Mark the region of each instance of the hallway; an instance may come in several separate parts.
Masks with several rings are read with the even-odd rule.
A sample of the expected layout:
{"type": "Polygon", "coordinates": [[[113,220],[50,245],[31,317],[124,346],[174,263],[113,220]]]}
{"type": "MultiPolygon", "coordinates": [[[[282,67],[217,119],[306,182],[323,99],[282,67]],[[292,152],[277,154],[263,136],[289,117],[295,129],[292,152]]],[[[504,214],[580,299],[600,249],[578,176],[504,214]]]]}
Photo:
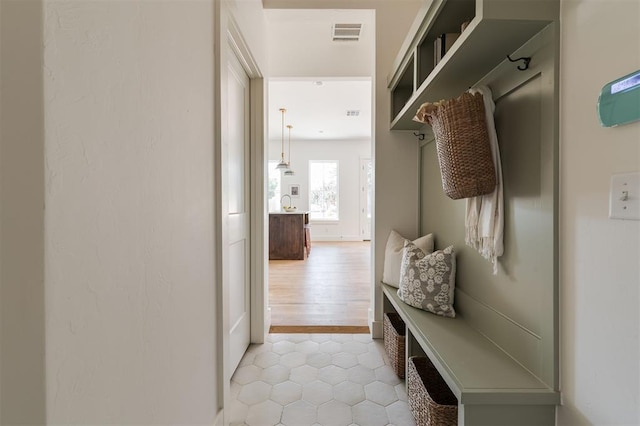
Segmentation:
{"type": "Polygon", "coordinates": [[[269,305],[271,309],[272,326],[299,326],[303,325],[326,326],[354,326],[367,327],[368,311],[370,305],[371,283],[371,242],[314,242],[310,256],[305,260],[269,260],[269,305]]]}
{"type": "Polygon", "coordinates": [[[407,404],[404,380],[398,378],[389,365],[381,340],[372,340],[368,334],[270,334],[268,342],[262,345],[251,345],[231,380],[231,390],[230,425],[281,425],[294,426],[317,425],[331,426],[350,425],[382,426],[386,425],[411,426],[414,422],[407,404]]]}

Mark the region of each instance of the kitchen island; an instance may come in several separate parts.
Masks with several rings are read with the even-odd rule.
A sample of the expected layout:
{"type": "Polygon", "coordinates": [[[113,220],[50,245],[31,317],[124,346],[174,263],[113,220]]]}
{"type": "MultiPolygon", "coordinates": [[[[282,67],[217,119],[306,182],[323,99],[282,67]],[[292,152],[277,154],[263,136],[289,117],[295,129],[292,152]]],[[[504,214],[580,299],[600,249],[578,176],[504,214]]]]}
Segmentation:
{"type": "Polygon", "coordinates": [[[310,253],[311,249],[311,245],[309,229],[309,212],[305,211],[298,212],[275,212],[269,213],[269,260],[304,260],[310,253]]]}

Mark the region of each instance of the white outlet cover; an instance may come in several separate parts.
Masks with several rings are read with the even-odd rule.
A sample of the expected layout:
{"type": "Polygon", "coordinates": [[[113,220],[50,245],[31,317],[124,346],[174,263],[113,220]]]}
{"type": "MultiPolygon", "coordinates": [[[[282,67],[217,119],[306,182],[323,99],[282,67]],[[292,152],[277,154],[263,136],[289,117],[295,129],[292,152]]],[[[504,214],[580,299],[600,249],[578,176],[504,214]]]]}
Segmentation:
{"type": "Polygon", "coordinates": [[[611,176],[609,207],[609,215],[610,219],[640,220],[640,172],[616,174],[611,176]]]}

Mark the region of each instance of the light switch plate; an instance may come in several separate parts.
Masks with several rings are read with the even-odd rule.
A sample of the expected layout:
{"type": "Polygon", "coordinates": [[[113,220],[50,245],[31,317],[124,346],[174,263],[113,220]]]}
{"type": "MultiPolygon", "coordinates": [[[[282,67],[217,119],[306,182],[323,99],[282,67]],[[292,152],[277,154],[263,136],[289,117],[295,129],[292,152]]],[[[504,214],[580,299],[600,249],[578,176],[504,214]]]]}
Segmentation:
{"type": "Polygon", "coordinates": [[[616,174],[611,177],[610,197],[609,208],[609,218],[614,219],[640,220],[640,172],[633,172],[635,173],[616,174]]]}

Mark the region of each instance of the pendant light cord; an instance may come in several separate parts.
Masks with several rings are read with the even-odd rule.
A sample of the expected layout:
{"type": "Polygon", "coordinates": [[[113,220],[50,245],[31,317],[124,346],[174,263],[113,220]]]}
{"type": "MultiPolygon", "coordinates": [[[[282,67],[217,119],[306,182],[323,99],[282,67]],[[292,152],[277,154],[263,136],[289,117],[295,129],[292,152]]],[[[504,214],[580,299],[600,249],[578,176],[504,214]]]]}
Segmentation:
{"type": "Polygon", "coordinates": [[[285,115],[286,109],[284,108],[280,108],[280,110],[282,114],[282,124],[281,128],[282,130],[281,134],[282,138],[281,145],[281,162],[284,163],[285,156],[284,153],[284,129],[285,115]]]}
{"type": "Polygon", "coordinates": [[[288,151],[289,149],[288,156],[288,160],[287,164],[289,164],[290,166],[291,160],[291,133],[292,125],[287,125],[288,131],[289,129],[288,138],[288,151]]]}

